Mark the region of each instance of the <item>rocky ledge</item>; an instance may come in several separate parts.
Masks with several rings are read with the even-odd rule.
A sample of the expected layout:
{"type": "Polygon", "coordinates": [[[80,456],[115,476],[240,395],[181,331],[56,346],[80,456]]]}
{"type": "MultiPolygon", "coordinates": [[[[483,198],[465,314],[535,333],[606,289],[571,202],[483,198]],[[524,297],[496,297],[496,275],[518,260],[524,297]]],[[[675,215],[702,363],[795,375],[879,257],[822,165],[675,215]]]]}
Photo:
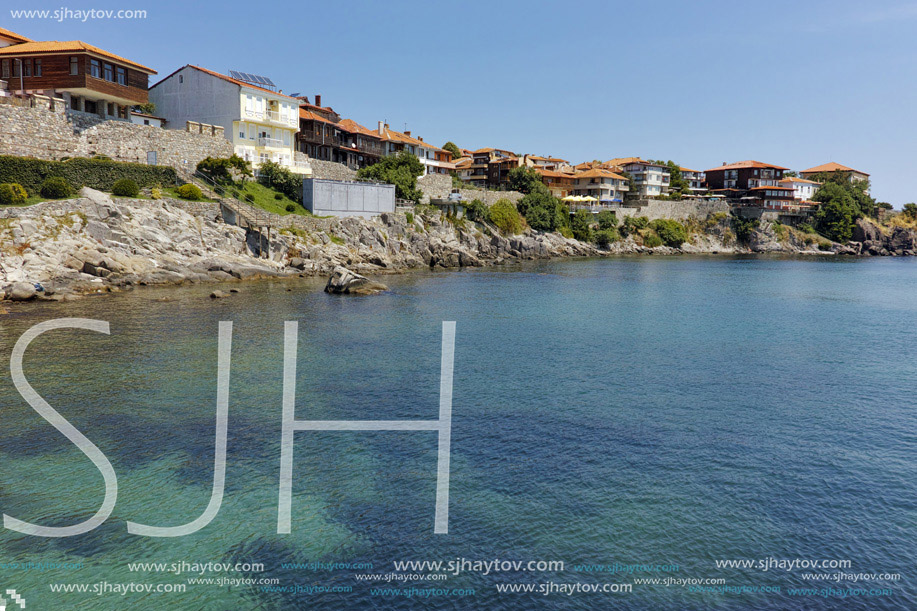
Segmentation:
{"type": "Polygon", "coordinates": [[[290,227],[261,233],[222,222],[218,205],[164,200],[114,200],[99,191],[84,188],[77,199],[0,210],[0,299],[20,300],[41,299],[66,300],[85,294],[126,290],[135,286],[241,280],[270,277],[331,276],[340,265],[358,276],[354,279],[337,278],[343,287],[374,284],[360,274],[377,275],[417,268],[455,268],[499,264],[515,260],[626,254],[736,253],[765,252],[796,254],[914,254],[917,232],[903,228],[883,229],[867,221],[859,221],[853,242],[838,244],[804,235],[779,225],[765,224],[753,231],[746,245],[738,245],[727,218],[718,217],[696,221],[689,241],[678,248],[648,248],[632,236],[603,249],[555,234],[529,231],[522,235],[504,236],[490,224],[451,219],[434,212],[384,214],[375,219],[349,218],[298,218],[290,227]]]}

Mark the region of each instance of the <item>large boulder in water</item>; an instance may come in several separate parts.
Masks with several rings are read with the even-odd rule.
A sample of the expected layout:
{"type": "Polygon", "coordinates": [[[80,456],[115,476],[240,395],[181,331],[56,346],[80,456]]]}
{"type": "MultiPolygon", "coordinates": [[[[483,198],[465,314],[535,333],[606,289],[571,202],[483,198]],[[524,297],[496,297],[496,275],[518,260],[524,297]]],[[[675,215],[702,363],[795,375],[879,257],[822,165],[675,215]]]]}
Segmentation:
{"type": "Polygon", "coordinates": [[[342,266],[336,266],[333,271],[324,290],[329,293],[342,294],[369,295],[388,290],[387,285],[372,281],[342,266]]]}

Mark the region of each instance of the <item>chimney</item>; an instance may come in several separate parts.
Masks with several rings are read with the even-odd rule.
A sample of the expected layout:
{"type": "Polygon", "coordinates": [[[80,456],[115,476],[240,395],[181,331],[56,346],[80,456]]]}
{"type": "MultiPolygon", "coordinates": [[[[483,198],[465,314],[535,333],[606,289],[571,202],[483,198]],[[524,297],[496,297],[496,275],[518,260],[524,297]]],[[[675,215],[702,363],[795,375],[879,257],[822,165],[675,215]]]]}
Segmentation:
{"type": "Polygon", "coordinates": [[[727,162],[723,162],[722,165],[722,166],[726,166],[727,164],[727,162]]]}
{"type": "Polygon", "coordinates": [[[423,138],[422,137],[418,137],[418,140],[422,142],[423,142],[423,138]]]}
{"type": "Polygon", "coordinates": [[[315,106],[317,106],[321,107],[321,95],[319,94],[315,94],[315,106]]]}
{"type": "Polygon", "coordinates": [[[409,130],[404,132],[405,135],[410,137],[411,135],[411,130],[410,132],[409,130]]]}
{"type": "Polygon", "coordinates": [[[385,125],[382,121],[378,121],[378,132],[380,136],[384,135],[385,129],[385,125]]]}

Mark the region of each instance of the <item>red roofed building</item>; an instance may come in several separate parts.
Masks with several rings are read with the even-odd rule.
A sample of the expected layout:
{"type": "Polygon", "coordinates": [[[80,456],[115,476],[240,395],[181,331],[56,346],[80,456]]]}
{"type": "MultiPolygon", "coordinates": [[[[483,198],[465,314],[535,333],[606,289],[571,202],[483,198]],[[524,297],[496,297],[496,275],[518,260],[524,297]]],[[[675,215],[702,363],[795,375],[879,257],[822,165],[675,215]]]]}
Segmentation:
{"type": "Polygon", "coordinates": [[[719,193],[731,198],[738,198],[746,196],[750,190],[760,187],[780,187],[779,181],[783,179],[783,174],[788,168],[752,160],[729,164],[725,163],[719,167],[709,169],[705,172],[707,187],[712,193],[719,193]]]}
{"type": "Polygon", "coordinates": [[[865,180],[869,180],[869,174],[835,162],[830,162],[807,169],[800,172],[800,177],[811,180],[816,180],[820,175],[827,174],[831,174],[835,172],[845,173],[850,181],[865,180]]]}
{"type": "Polygon", "coordinates": [[[63,98],[71,110],[96,114],[104,118],[130,120],[130,106],[144,104],[148,101],[148,80],[156,71],[139,63],[81,41],[34,41],[0,27],[0,78],[5,84],[0,94],[39,94],[63,98]]]}

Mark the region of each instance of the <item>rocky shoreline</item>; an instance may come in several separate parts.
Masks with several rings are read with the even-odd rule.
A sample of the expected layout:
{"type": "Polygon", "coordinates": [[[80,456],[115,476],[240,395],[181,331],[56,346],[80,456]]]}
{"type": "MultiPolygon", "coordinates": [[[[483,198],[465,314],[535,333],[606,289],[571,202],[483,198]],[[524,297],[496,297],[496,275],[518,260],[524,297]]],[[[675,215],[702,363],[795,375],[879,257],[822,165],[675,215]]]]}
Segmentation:
{"type": "Polygon", "coordinates": [[[727,219],[700,219],[688,242],[678,248],[645,248],[631,236],[604,249],[552,233],[528,232],[522,235],[504,236],[491,225],[447,218],[438,213],[422,212],[410,217],[404,213],[384,214],[372,220],[358,218],[316,219],[311,231],[296,227],[271,231],[269,236],[222,222],[217,204],[195,204],[173,200],[113,200],[104,193],[83,188],[79,198],[0,211],[0,298],[17,301],[74,299],[89,294],[121,291],[140,286],[331,275],[338,266],[366,275],[386,274],[421,268],[449,268],[497,265],[517,260],[640,254],[704,254],[782,253],[804,255],[875,255],[914,254],[917,232],[898,227],[890,231],[860,220],[853,241],[847,244],[807,242],[795,232],[766,224],[752,232],[746,245],[738,245],[727,219]]]}

